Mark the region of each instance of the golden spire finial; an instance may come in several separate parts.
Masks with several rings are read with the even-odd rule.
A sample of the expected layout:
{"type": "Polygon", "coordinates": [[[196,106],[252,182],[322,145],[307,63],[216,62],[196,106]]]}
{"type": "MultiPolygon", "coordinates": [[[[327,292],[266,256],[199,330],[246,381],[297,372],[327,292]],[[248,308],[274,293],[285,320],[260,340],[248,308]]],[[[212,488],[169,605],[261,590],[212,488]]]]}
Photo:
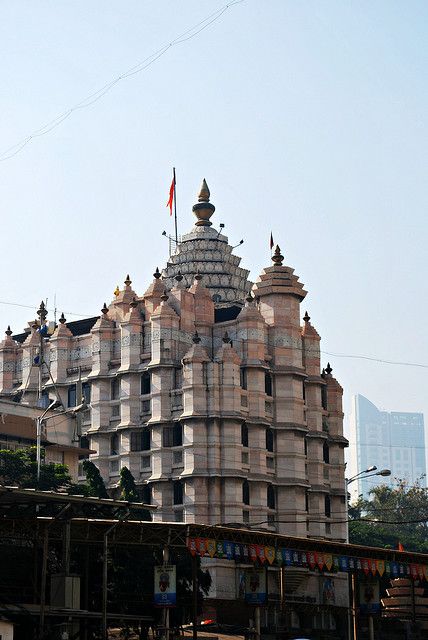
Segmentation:
{"type": "Polygon", "coordinates": [[[206,181],[204,177],[201,186],[200,191],[198,197],[198,201],[201,202],[209,202],[210,196],[210,191],[206,181]]]}
{"type": "Polygon", "coordinates": [[[120,292],[119,286],[117,285],[113,293],[114,293],[114,296],[117,297],[119,296],[120,292]]]}
{"type": "Polygon", "coordinates": [[[212,223],[209,220],[215,210],[215,206],[209,202],[210,196],[210,191],[207,184],[205,179],[203,179],[198,198],[198,203],[195,204],[192,209],[197,218],[196,226],[211,226],[212,223]]]}

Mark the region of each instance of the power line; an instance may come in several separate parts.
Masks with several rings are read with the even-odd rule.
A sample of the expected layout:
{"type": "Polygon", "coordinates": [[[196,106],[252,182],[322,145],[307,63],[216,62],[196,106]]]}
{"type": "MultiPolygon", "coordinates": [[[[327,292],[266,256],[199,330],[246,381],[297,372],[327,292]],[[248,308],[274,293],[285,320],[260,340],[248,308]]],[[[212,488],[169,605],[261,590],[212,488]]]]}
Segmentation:
{"type": "MultiPolygon", "coordinates": [[[[322,350],[320,350],[320,353],[334,357],[354,359],[362,359],[380,363],[383,364],[389,364],[401,366],[407,366],[423,368],[428,368],[428,364],[406,362],[386,360],[373,356],[368,356],[352,354],[340,354],[322,350]]],[[[0,300],[0,305],[12,306],[31,309],[35,310],[38,305],[30,305],[19,303],[0,300]]],[[[73,316],[84,318],[92,317],[90,314],[83,314],[64,310],[64,313],[73,316]]],[[[293,349],[303,351],[303,347],[299,347],[294,344],[293,349]]],[[[232,342],[240,342],[239,338],[234,338],[232,342]]],[[[55,309],[48,309],[48,312],[53,312],[55,309]]],[[[407,447],[410,448],[421,448],[419,447],[407,447]]],[[[398,445],[389,445],[392,446],[400,446],[398,445]]],[[[382,445],[374,445],[377,446],[384,446],[382,445]]],[[[243,0],[239,0],[241,3],[243,0]]],[[[370,446],[374,446],[371,443],[370,446]]]]}
{"type": "Polygon", "coordinates": [[[140,73],[149,67],[169,50],[173,47],[186,42],[192,39],[216,21],[231,7],[245,1],[243,0],[233,0],[233,1],[221,7],[196,24],[189,28],[140,62],[107,83],[102,87],[88,96],[18,142],[0,153],[0,162],[3,162],[15,156],[28,144],[36,138],[46,135],[71,116],[75,111],[89,107],[99,100],[117,84],[121,81],[140,73]]]}
{"type": "MultiPolygon", "coordinates": [[[[37,309],[38,305],[30,305],[5,301],[0,301],[0,305],[14,306],[17,307],[26,308],[30,309],[35,310],[37,309]]],[[[64,310],[64,313],[74,316],[85,318],[91,317],[90,314],[80,314],[64,310]]],[[[52,312],[55,310],[51,309],[47,309],[48,312],[52,312]]]]}
{"type": "Polygon", "coordinates": [[[381,363],[386,364],[396,365],[417,367],[424,368],[428,368],[428,364],[416,363],[407,362],[399,361],[394,361],[382,359],[375,357],[362,355],[346,354],[334,353],[320,350],[321,353],[335,357],[344,358],[360,359],[372,361],[381,363]]]}

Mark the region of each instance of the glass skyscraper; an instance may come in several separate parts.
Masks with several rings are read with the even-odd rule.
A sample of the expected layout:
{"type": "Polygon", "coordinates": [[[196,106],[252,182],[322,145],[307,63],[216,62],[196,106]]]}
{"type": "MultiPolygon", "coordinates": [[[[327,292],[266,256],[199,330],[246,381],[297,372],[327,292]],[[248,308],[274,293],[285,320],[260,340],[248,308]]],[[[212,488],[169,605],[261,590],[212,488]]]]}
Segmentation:
{"type": "Polygon", "coordinates": [[[380,411],[373,403],[363,396],[359,394],[352,397],[352,407],[350,425],[350,436],[349,463],[347,473],[348,478],[376,464],[378,470],[386,468],[391,470],[391,477],[374,476],[364,479],[359,479],[348,486],[353,500],[360,494],[367,498],[369,490],[380,484],[396,484],[398,479],[402,479],[412,485],[418,480],[426,487],[426,471],[424,417],[422,413],[397,412],[380,411]]]}

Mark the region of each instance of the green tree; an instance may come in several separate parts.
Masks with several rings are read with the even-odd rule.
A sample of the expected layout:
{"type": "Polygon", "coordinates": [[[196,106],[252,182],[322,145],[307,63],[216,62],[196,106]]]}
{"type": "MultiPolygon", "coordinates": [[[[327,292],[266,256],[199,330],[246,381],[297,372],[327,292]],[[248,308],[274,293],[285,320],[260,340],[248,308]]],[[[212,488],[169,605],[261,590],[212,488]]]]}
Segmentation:
{"type": "Polygon", "coordinates": [[[13,451],[9,450],[0,450],[0,481],[2,485],[17,486],[23,488],[37,488],[44,490],[62,491],[67,490],[73,485],[66,465],[54,463],[46,463],[42,461],[40,468],[40,478],[38,482],[37,477],[36,447],[30,447],[25,449],[13,451]]]}
{"type": "Polygon", "coordinates": [[[371,490],[368,499],[361,498],[355,503],[349,507],[349,539],[351,543],[372,546],[396,548],[399,542],[404,546],[405,550],[428,553],[428,488],[421,486],[421,479],[413,485],[409,485],[403,480],[399,480],[397,487],[393,488],[386,485],[381,485],[371,490]]]}
{"type": "Polygon", "coordinates": [[[120,479],[119,486],[121,490],[121,499],[131,502],[135,502],[139,501],[139,497],[138,492],[133,475],[125,465],[120,472],[120,479]]]}
{"type": "Polygon", "coordinates": [[[109,498],[105,485],[98,468],[95,464],[88,460],[84,460],[83,465],[83,469],[85,473],[87,481],[88,489],[88,493],[85,495],[102,498],[109,498]]]}

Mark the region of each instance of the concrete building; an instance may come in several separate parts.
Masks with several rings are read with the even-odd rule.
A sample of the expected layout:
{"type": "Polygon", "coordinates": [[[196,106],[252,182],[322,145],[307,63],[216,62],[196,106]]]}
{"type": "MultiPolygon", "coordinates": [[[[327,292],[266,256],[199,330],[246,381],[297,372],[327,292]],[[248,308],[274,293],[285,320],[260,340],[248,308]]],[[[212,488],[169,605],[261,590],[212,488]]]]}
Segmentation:
{"type": "MultiPolygon", "coordinates": [[[[65,405],[75,405],[80,383],[92,407],[81,427],[85,444],[97,452],[90,458],[98,465],[109,487],[114,493],[121,467],[127,465],[140,488],[143,501],[158,505],[155,520],[257,525],[286,534],[346,541],[346,495],[344,477],[344,449],[348,442],[343,436],[342,390],[329,365],[322,370],[320,360],[320,337],[301,305],[307,293],[291,267],[285,265],[279,247],[275,248],[271,266],[265,267],[253,285],[225,236],[212,227],[210,219],[215,210],[205,180],[193,209],[197,221],[191,232],[184,236],[162,271],[156,268],[153,280],[142,295],[134,291],[129,276],[110,304],[104,304],[99,317],[70,323],[62,316],[52,336],[43,344],[50,371],[43,371],[44,390],[51,391],[54,383],[65,405]]],[[[23,387],[27,401],[36,399],[38,374],[31,365],[39,350],[38,324],[32,322],[24,334],[7,337],[0,346],[0,392],[4,398],[23,387]]],[[[235,581],[226,578],[230,567],[215,565],[217,597],[235,598],[235,581]]],[[[321,592],[316,580],[312,591],[321,592]]]]}
{"type": "MultiPolygon", "coordinates": [[[[48,413],[43,421],[41,444],[44,451],[44,461],[48,463],[53,462],[67,465],[70,475],[75,482],[78,478],[79,460],[88,456],[91,450],[80,447],[77,439],[73,438],[77,427],[76,417],[62,413],[59,415],[52,411],[48,413]]],[[[0,449],[13,451],[36,446],[36,419],[46,413],[43,409],[7,400],[0,399],[0,449]]]]}
{"type": "Polygon", "coordinates": [[[409,484],[413,484],[423,476],[422,483],[426,485],[426,477],[424,418],[422,413],[396,412],[381,411],[373,403],[363,396],[359,394],[353,397],[350,424],[349,470],[347,474],[349,478],[374,465],[379,469],[387,468],[391,470],[391,476],[387,477],[375,476],[365,479],[358,479],[349,487],[353,499],[360,495],[368,498],[368,493],[372,488],[381,484],[395,484],[399,478],[406,480],[409,484]]]}

